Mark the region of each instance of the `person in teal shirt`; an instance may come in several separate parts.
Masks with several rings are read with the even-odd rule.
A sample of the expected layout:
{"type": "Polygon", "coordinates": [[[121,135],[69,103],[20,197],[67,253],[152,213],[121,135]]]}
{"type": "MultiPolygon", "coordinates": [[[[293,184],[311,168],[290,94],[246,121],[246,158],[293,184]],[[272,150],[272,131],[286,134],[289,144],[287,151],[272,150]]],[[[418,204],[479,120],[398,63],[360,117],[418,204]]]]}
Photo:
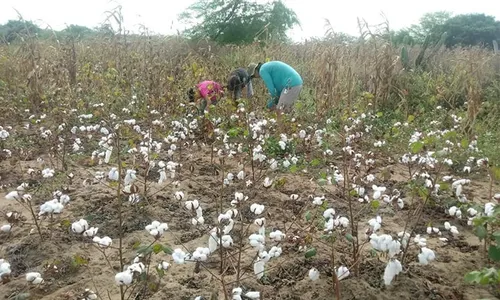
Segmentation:
{"type": "Polygon", "coordinates": [[[277,109],[281,111],[287,112],[291,111],[301,92],[303,83],[303,79],[298,72],[286,63],[279,61],[272,61],[264,63],[251,63],[248,67],[248,72],[252,78],[262,78],[272,98],[267,102],[267,108],[272,110],[277,109]]]}

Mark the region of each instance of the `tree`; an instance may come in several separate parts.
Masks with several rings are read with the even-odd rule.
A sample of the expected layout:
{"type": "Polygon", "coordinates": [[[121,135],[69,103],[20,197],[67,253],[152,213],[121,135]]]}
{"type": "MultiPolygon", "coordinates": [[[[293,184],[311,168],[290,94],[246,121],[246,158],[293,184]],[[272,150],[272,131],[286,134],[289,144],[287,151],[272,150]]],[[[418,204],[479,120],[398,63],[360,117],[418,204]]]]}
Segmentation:
{"type": "Polygon", "coordinates": [[[295,13],[280,1],[269,2],[262,4],[249,0],[198,0],[197,2],[188,7],[186,11],[179,16],[180,20],[190,27],[182,33],[194,39],[200,39],[207,38],[216,42],[224,44],[241,44],[250,43],[257,39],[266,39],[283,41],[287,39],[286,32],[296,25],[300,25],[297,17],[295,13]]]}
{"type": "Polygon", "coordinates": [[[68,36],[77,39],[81,39],[85,37],[89,36],[95,33],[93,30],[85,26],[71,24],[63,30],[62,29],[61,34],[64,36],[68,36]]]}
{"type": "Polygon", "coordinates": [[[493,40],[500,40],[500,22],[495,20],[494,16],[488,16],[484,14],[466,14],[464,15],[459,15],[449,19],[443,25],[443,29],[447,34],[445,41],[446,47],[450,48],[456,46],[469,46],[478,45],[492,47],[493,43],[493,40]]]}
{"type": "Polygon", "coordinates": [[[29,21],[15,20],[10,20],[5,24],[0,26],[0,42],[5,42],[10,43],[17,39],[19,36],[27,34],[28,32],[33,35],[42,33],[42,29],[35,24],[29,21]]]}
{"type": "Polygon", "coordinates": [[[440,39],[444,31],[443,28],[444,24],[451,18],[452,14],[448,12],[444,11],[437,11],[439,12],[428,13],[424,14],[420,19],[418,25],[414,25],[410,27],[410,31],[412,36],[415,41],[421,44],[429,35],[429,43],[437,43],[440,39]]]}

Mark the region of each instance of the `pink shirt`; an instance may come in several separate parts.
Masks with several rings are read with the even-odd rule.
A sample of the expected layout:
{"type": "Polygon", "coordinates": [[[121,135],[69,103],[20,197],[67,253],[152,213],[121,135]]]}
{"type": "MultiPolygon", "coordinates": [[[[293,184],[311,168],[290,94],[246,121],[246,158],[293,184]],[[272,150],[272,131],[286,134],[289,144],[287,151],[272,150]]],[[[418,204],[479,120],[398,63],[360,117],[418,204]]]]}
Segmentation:
{"type": "Polygon", "coordinates": [[[198,90],[199,90],[202,97],[204,98],[208,96],[212,95],[210,99],[211,101],[215,101],[217,100],[217,96],[222,96],[223,94],[223,90],[220,84],[214,81],[205,80],[207,81],[203,81],[198,84],[197,85],[198,90]]]}

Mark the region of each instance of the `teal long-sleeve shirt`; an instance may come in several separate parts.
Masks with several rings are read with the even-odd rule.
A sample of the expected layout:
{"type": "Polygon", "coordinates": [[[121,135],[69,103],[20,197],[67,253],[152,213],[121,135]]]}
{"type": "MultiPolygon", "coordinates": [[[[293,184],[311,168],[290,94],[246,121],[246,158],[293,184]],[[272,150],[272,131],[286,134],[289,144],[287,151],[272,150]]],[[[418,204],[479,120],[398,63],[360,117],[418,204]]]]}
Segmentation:
{"type": "Polygon", "coordinates": [[[289,88],[303,84],[302,78],[298,72],[286,63],[279,61],[271,61],[263,64],[260,68],[259,75],[264,82],[272,98],[279,97],[281,93],[285,88],[289,88]]]}

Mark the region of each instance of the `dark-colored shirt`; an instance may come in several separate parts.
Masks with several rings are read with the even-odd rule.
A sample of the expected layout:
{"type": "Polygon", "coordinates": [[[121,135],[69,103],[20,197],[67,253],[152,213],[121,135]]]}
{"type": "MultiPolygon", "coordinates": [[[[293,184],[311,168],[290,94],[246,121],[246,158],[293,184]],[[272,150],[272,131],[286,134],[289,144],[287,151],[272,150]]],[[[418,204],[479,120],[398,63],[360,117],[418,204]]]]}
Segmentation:
{"type": "Polygon", "coordinates": [[[243,88],[247,87],[247,97],[249,98],[253,96],[253,92],[252,83],[251,79],[246,69],[242,68],[238,68],[230,73],[228,84],[228,89],[233,92],[234,99],[238,99],[241,97],[241,93],[243,88]]]}

